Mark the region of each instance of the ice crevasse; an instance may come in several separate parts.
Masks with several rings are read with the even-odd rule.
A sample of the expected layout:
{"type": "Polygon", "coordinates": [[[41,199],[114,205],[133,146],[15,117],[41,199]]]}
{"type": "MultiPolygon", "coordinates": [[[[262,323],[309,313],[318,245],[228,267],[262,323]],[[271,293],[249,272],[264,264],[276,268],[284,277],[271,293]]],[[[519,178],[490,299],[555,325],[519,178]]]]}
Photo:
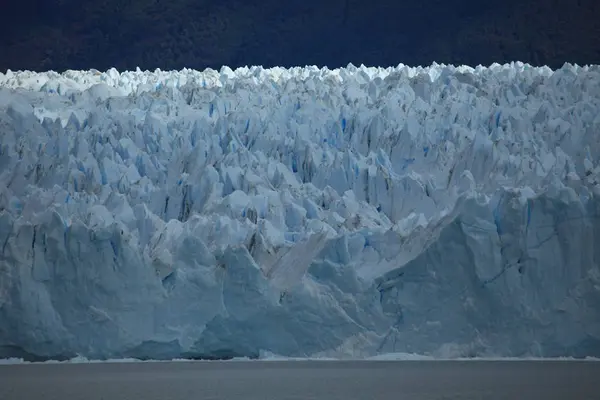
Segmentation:
{"type": "Polygon", "coordinates": [[[294,357],[316,356],[363,357],[392,351],[441,356],[600,356],[600,67],[567,65],[557,70],[515,63],[476,68],[447,66],[376,68],[249,68],[196,71],[89,71],[0,73],[0,357],[63,358],[79,354],[90,358],[255,357],[265,352],[294,357]]]}

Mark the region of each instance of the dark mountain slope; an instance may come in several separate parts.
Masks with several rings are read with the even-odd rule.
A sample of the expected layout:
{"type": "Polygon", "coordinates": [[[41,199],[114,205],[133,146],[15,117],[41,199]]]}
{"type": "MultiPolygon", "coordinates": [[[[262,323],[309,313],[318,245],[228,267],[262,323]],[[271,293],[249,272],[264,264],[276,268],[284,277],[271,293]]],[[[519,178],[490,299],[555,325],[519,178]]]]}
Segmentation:
{"type": "Polygon", "coordinates": [[[600,63],[600,3],[596,0],[508,0],[498,3],[467,0],[426,0],[410,2],[383,0],[364,1],[352,0],[265,0],[258,2],[243,0],[206,1],[201,0],[101,0],[90,2],[68,0],[25,0],[3,4],[0,19],[0,70],[12,69],[55,70],[96,68],[103,70],[113,66],[119,69],[154,68],[170,69],[252,65],[285,66],[313,64],[332,67],[344,66],[348,63],[386,66],[401,63],[426,65],[433,61],[473,65],[516,60],[559,67],[565,62],[600,63]]]}

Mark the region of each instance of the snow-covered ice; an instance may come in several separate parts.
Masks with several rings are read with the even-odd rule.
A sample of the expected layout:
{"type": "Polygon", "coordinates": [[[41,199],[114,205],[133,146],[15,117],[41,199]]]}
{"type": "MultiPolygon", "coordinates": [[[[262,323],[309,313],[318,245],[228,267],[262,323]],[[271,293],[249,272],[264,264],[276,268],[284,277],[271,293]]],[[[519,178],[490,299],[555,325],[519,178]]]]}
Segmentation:
{"type": "Polygon", "coordinates": [[[0,357],[35,358],[114,358],[255,357],[266,353],[290,357],[367,357],[390,353],[449,357],[600,356],[600,67],[566,65],[558,71],[518,63],[474,68],[449,66],[377,68],[252,68],[167,72],[68,71],[64,73],[6,72],[0,80],[0,357]]]}

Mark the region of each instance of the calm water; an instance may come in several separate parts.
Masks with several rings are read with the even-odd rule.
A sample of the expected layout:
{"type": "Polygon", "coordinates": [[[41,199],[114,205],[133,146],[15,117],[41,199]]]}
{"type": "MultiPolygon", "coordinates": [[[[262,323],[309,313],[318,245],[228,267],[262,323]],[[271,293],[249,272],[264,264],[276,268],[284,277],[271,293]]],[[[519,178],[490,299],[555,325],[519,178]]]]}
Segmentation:
{"type": "Polygon", "coordinates": [[[9,365],[0,366],[0,400],[54,399],[121,400],[228,399],[262,400],[291,399],[365,400],[388,399],[512,399],[600,399],[600,362],[487,362],[481,361],[459,362],[440,361],[382,362],[326,362],[211,362],[63,364],[9,365]]]}

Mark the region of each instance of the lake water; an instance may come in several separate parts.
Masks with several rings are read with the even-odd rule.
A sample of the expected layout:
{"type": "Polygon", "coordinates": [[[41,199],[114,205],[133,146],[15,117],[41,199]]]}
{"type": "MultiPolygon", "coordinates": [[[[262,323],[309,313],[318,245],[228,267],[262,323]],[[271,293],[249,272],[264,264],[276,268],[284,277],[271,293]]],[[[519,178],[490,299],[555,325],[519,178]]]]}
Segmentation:
{"type": "Polygon", "coordinates": [[[600,399],[600,362],[550,361],[281,361],[226,362],[93,363],[87,364],[25,364],[0,366],[0,400],[27,400],[34,399],[57,400],[115,400],[238,399],[250,400],[305,399],[317,400],[436,399],[452,400],[467,399],[600,399]]]}

